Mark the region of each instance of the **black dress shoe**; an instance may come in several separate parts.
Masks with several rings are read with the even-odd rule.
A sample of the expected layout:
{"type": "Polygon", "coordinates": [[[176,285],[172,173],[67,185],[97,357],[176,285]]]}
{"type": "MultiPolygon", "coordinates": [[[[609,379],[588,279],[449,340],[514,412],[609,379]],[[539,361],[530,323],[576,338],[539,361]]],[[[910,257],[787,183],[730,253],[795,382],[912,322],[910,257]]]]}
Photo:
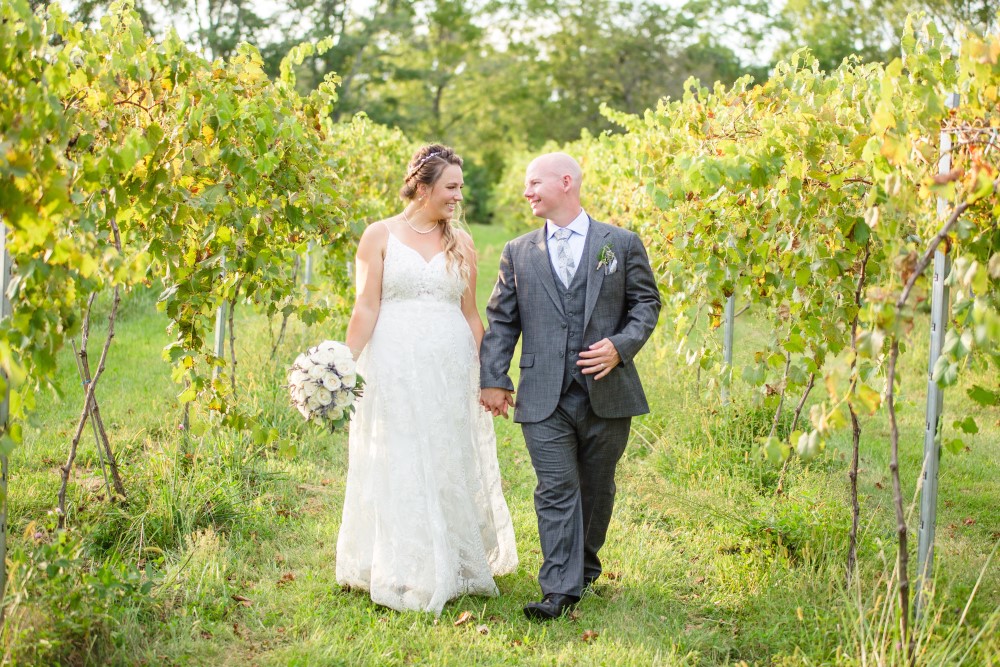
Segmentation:
{"type": "Polygon", "coordinates": [[[534,602],[527,604],[524,608],[524,612],[527,618],[534,620],[550,620],[558,618],[568,611],[578,602],[579,598],[573,596],[554,593],[544,595],[544,599],[539,602],[534,602]]]}

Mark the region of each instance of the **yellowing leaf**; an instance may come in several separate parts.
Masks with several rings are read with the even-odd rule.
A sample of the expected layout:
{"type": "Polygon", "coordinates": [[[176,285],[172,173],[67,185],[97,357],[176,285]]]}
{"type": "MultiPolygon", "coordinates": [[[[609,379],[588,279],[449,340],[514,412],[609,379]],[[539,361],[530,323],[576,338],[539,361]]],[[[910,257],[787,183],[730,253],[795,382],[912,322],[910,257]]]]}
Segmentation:
{"type": "Polygon", "coordinates": [[[880,394],[866,384],[859,384],[856,393],[860,402],[871,415],[881,406],[881,398],[880,394]]]}
{"type": "Polygon", "coordinates": [[[197,396],[197,392],[193,386],[189,387],[179,394],[177,398],[179,403],[184,404],[194,401],[197,396]]]}

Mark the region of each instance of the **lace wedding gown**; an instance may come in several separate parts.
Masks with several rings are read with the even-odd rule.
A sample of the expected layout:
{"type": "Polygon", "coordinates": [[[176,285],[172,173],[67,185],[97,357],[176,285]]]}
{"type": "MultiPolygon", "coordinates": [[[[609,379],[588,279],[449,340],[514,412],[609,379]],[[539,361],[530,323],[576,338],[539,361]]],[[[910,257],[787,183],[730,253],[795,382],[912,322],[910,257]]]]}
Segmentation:
{"type": "Polygon", "coordinates": [[[492,419],[479,405],[479,364],[473,336],[459,306],[465,282],[448,268],[443,252],[427,260],[390,233],[385,253],[380,311],[374,332],[359,360],[358,372],[364,379],[364,392],[349,427],[349,463],[342,523],[337,543],[336,574],[338,583],[368,590],[374,602],[399,610],[422,610],[439,614],[447,601],[464,594],[498,595],[493,576],[512,572],[518,564],[510,514],[502,493],[492,419]]]}

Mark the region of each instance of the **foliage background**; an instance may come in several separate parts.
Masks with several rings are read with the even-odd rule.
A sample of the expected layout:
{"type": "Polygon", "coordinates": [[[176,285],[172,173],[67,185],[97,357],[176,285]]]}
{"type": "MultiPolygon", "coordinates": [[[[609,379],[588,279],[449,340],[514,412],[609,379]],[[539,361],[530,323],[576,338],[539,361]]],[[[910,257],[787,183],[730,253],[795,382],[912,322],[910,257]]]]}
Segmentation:
{"type": "MultiPolygon", "coordinates": [[[[897,54],[907,12],[925,11],[948,35],[961,24],[980,32],[995,25],[998,0],[789,0],[780,4],[755,0],[605,0],[557,2],[542,0],[374,0],[365,3],[342,0],[281,0],[265,3],[248,0],[135,0],[146,29],[161,37],[175,28],[187,42],[210,59],[233,56],[239,42],[246,41],[261,50],[266,70],[273,76],[290,48],[304,41],[331,40],[331,49],[302,60],[296,82],[304,92],[317,86],[330,73],[341,78],[332,118],[339,121],[362,111],[378,123],[398,128],[415,141],[441,141],[454,146],[467,160],[467,220],[480,223],[493,221],[490,195],[513,154],[521,150],[537,151],[547,141],[575,141],[584,129],[594,135],[620,129],[599,113],[601,104],[632,115],[654,107],[662,97],[679,99],[690,76],[709,86],[716,80],[728,85],[748,73],[760,84],[767,79],[776,62],[807,46],[825,70],[832,70],[849,54],[867,61],[886,61],[897,54]]],[[[70,5],[74,16],[88,23],[105,12],[109,3],[104,0],[84,0],[70,5]]]]}
{"type": "MultiPolygon", "coordinates": [[[[991,42],[964,40],[960,59],[942,63],[937,48],[952,35],[917,42],[891,22],[914,3],[687,3],[403,2],[288,4],[265,16],[252,4],[214,2],[142,4],[139,25],[125,7],[79,4],[72,11],[100,27],[71,26],[53,4],[45,24],[7,20],[23,3],[4,5],[3,76],[15,96],[3,98],[3,202],[19,272],[10,293],[16,309],[0,349],[5,374],[18,385],[15,428],[4,432],[4,449],[24,437],[12,460],[21,485],[9,496],[13,542],[3,644],[8,662],[187,664],[206,657],[280,664],[341,660],[357,651],[373,663],[439,662],[697,664],[897,663],[901,659],[892,597],[897,580],[887,425],[865,415],[857,588],[842,588],[848,505],[843,474],[850,447],[831,422],[838,393],[875,411],[885,389],[883,340],[902,340],[902,470],[908,495],[919,472],[925,326],[920,307],[889,313],[909,261],[940,223],[928,202],[943,191],[979,203],[996,172],[991,151],[967,152],[961,173],[936,183],[928,140],[941,125],[940,85],[965,84],[969,120],[993,116],[997,51],[991,42]],[[530,472],[515,427],[500,424],[501,453],[524,552],[524,569],[503,581],[500,605],[461,599],[452,611],[474,613],[476,627],[384,613],[363,597],[334,587],[329,566],[344,466],[342,437],[322,438],[296,421],[282,398],[282,358],[318,336],[339,338],[349,300],[352,241],[365,223],[396,210],[399,171],[417,141],[447,140],[468,157],[469,219],[524,225],[519,179],[529,155],[560,146],[581,156],[599,217],[638,228],[650,244],[673,311],[643,360],[658,407],[638,424],[625,468],[613,576],[583,610],[588,636],[576,617],[540,630],[522,621],[518,604],[535,595],[530,472]],[[89,317],[115,311],[107,292],[124,289],[120,339],[101,396],[128,480],[129,504],[110,503],[95,454],[84,443],[62,531],[47,510],[78,411],[74,365],[66,347],[89,317]],[[812,397],[809,413],[830,450],[819,458],[790,458],[781,472],[760,458],[761,440],[792,448],[795,438],[779,400],[846,345],[851,279],[856,255],[882,206],[876,291],[867,293],[863,323],[870,331],[863,391],[851,373],[826,378],[827,396],[812,397]],[[717,405],[718,317],[723,297],[735,291],[752,304],[737,364],[746,372],[728,411],[717,405]],[[238,309],[228,363],[207,345],[218,306],[238,309]],[[324,250],[308,290],[301,287],[300,263],[311,242],[324,250]],[[161,17],[169,15],[210,62],[189,50],[161,17]],[[117,219],[124,248],[112,250],[108,225],[117,219]],[[822,322],[813,340],[790,328],[822,322]],[[849,176],[868,186],[827,187],[849,176]],[[804,43],[816,50],[816,62],[796,49],[804,43]]],[[[955,235],[964,265],[952,278],[964,311],[944,360],[947,383],[961,383],[945,425],[950,444],[940,541],[939,597],[914,629],[919,658],[928,664],[994,661],[998,609],[995,570],[996,377],[997,281],[995,211],[989,195],[955,235]]],[[[992,25],[986,3],[922,3],[937,24],[992,25]]],[[[506,227],[474,225],[484,266],[494,266],[506,227]]]]}

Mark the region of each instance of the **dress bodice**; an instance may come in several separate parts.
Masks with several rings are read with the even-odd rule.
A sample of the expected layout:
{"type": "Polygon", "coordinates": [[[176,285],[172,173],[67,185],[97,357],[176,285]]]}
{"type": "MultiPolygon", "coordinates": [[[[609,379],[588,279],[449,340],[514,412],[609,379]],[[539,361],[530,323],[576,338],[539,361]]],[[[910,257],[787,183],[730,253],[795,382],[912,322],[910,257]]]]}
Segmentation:
{"type": "Polygon", "coordinates": [[[465,282],[457,272],[449,267],[445,253],[440,251],[428,261],[418,252],[389,232],[383,267],[381,300],[383,304],[411,300],[417,300],[439,302],[460,306],[462,295],[465,289],[465,282]]]}

